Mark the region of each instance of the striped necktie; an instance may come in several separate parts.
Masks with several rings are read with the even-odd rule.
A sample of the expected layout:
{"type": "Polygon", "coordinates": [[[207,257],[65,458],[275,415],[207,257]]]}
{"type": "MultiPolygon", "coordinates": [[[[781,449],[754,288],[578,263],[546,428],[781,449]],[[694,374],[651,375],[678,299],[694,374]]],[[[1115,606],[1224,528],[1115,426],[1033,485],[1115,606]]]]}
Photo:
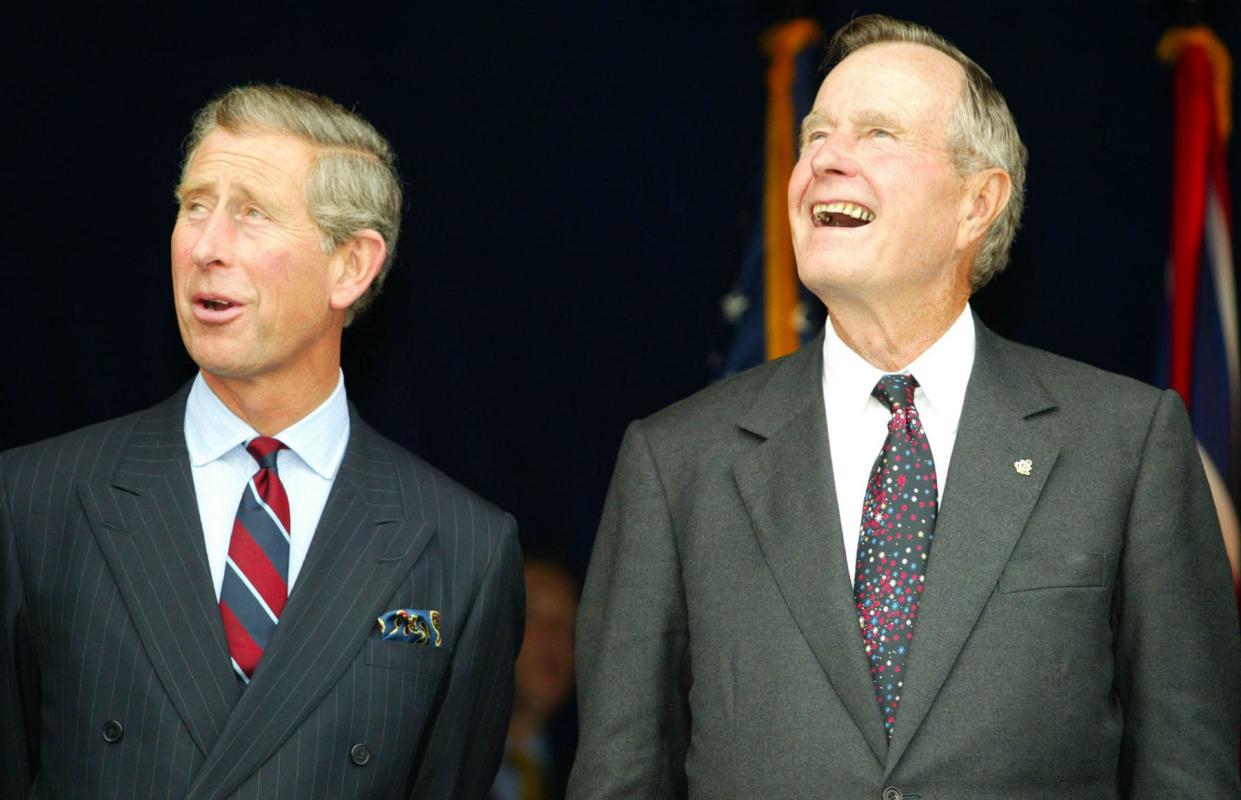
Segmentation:
{"type": "Polygon", "coordinates": [[[260,466],[244,490],[233,526],[220,599],[220,609],[233,666],[242,681],[248,684],[271,638],[287,599],[290,523],[289,501],[276,469],[277,453],[286,446],[274,438],[259,436],[247,443],[246,449],[260,466]]]}

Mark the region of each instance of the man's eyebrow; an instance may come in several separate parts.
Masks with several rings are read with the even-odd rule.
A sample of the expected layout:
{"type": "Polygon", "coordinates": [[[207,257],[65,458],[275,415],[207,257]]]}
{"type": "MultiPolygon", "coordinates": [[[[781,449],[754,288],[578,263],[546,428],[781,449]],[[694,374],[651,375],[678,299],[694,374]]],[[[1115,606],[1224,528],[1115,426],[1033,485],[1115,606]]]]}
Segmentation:
{"type": "Polygon", "coordinates": [[[804,117],[801,125],[798,138],[798,145],[799,149],[804,149],[807,143],[808,136],[811,130],[827,122],[826,114],[818,110],[813,110],[804,117]]]}
{"type": "MultiPolygon", "coordinates": [[[[203,193],[210,194],[216,194],[215,185],[213,181],[202,179],[188,180],[174,188],[174,197],[179,201],[190,195],[203,193]]],[[[257,194],[248,186],[238,182],[234,182],[229,193],[242,200],[256,200],[257,194]]]]}
{"type": "Polygon", "coordinates": [[[809,130],[814,127],[825,123],[827,118],[826,114],[819,110],[813,110],[804,117],[801,126],[801,135],[804,137],[809,130]]]}
{"type": "Polygon", "coordinates": [[[884,112],[876,110],[864,110],[856,115],[855,120],[858,125],[864,127],[878,127],[899,130],[903,129],[900,121],[884,112]]]}
{"type": "MultiPolygon", "coordinates": [[[[878,127],[896,130],[903,130],[903,126],[898,119],[883,111],[871,109],[864,109],[851,116],[853,124],[859,127],[878,127]]],[[[804,139],[808,132],[814,128],[828,123],[827,115],[821,111],[816,110],[810,112],[804,119],[801,126],[801,137],[804,139]]]]}
{"type": "Polygon", "coordinates": [[[178,201],[182,200],[189,195],[204,192],[210,185],[209,181],[201,180],[190,180],[179,183],[173,190],[174,196],[178,201]]]}

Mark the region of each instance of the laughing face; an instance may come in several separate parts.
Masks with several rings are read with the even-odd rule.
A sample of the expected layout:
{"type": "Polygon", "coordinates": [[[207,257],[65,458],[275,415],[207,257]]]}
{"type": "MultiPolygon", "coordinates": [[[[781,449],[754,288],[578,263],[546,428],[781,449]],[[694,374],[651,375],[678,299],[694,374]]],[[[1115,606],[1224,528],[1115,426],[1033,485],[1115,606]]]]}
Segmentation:
{"type": "Polygon", "coordinates": [[[308,143],[288,135],[266,132],[233,133],[219,128],[208,135],[192,155],[178,190],[179,209],[171,243],[172,271],[175,306],[182,337],[189,354],[204,372],[217,378],[248,380],[266,376],[298,378],[299,371],[323,369],[323,363],[333,364],[339,347],[341,312],[330,307],[337,255],[323,252],[320,233],[307,208],[306,187],[315,152],[308,143]]]}
{"type": "Polygon", "coordinates": [[[803,125],[801,154],[790,179],[788,202],[794,247],[801,280],[830,307],[837,300],[872,302],[879,298],[930,298],[968,290],[968,254],[963,252],[959,229],[967,210],[965,182],[954,173],[948,147],[949,123],[963,87],[963,70],[951,58],[926,46],[902,43],[883,43],[863,47],[843,60],[828,74],[803,125]]]}

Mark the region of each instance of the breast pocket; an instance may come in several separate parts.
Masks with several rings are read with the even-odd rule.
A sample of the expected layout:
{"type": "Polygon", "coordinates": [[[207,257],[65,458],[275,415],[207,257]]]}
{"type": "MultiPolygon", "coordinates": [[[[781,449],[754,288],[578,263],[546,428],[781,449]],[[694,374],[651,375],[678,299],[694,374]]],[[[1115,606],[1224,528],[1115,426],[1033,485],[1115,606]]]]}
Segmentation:
{"type": "Polygon", "coordinates": [[[418,673],[431,676],[437,676],[444,672],[451,658],[451,650],[446,647],[437,647],[415,644],[409,642],[371,638],[366,642],[366,663],[371,666],[418,673]]]}
{"type": "Polygon", "coordinates": [[[997,584],[997,590],[1002,593],[1013,593],[1046,589],[1069,588],[1104,588],[1107,584],[1107,555],[1102,553],[1066,553],[1037,557],[1016,557],[1006,567],[997,584]]]}

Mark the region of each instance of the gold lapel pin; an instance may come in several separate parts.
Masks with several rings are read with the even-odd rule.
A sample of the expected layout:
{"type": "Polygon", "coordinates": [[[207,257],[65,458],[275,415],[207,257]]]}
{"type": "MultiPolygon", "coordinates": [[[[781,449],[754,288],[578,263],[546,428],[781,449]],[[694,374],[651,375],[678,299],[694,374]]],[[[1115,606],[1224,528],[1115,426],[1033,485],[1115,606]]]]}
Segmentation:
{"type": "Polygon", "coordinates": [[[1013,467],[1019,475],[1026,476],[1031,475],[1032,465],[1032,459],[1022,459],[1014,462],[1013,467]]]}

